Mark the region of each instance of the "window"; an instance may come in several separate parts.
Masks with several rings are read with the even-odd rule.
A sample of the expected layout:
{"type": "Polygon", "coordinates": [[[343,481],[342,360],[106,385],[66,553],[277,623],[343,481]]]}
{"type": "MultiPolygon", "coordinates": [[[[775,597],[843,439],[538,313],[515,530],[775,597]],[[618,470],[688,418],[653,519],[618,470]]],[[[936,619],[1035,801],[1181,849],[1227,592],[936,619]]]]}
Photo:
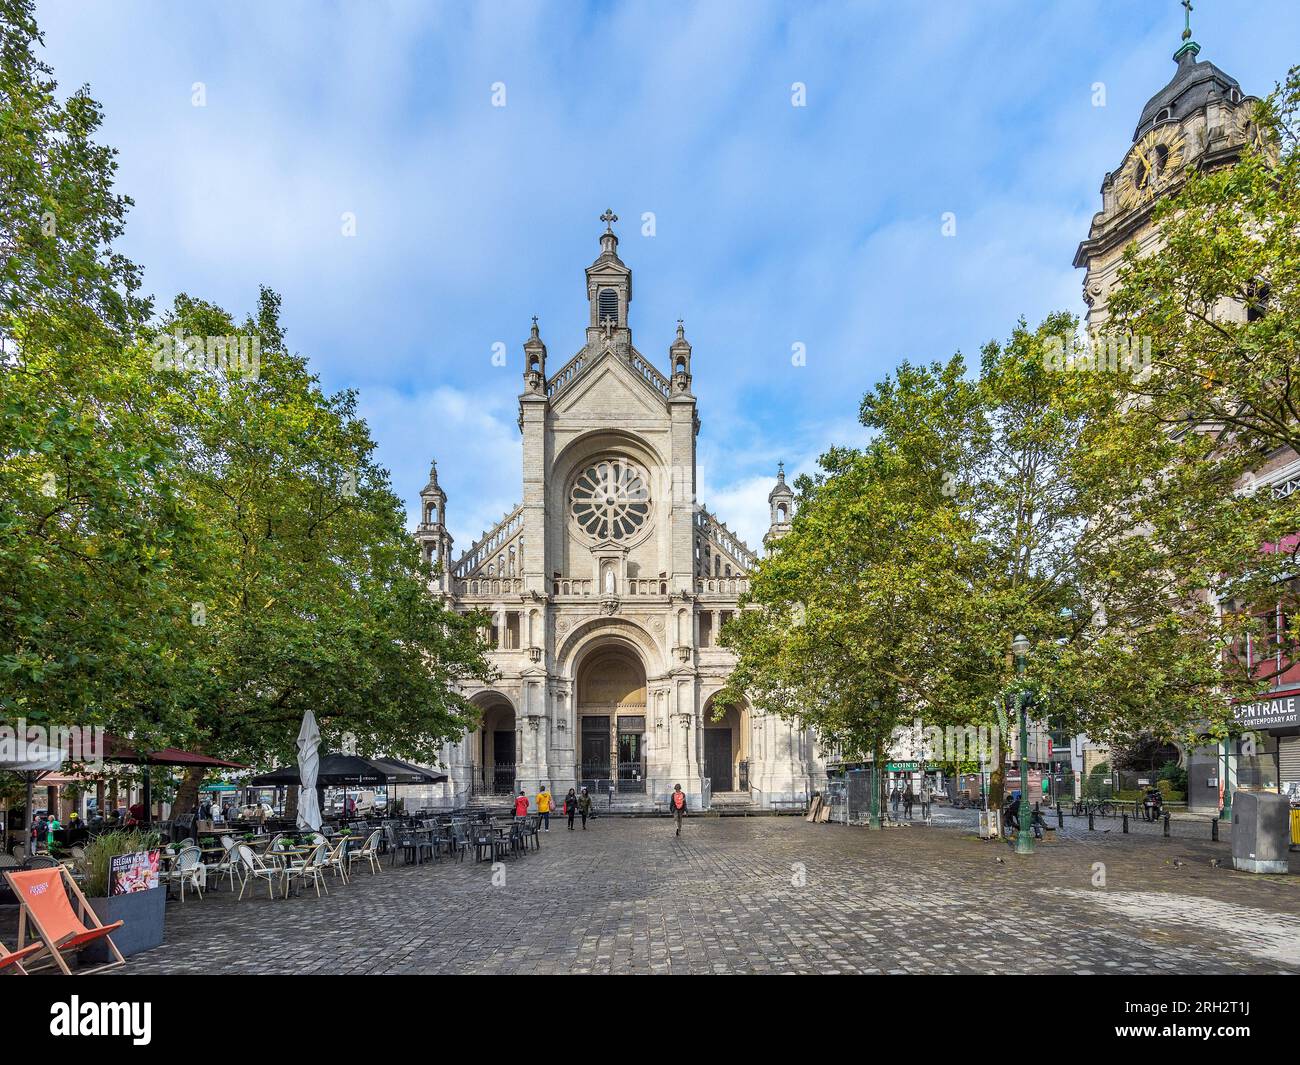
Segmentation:
{"type": "Polygon", "coordinates": [[[609,288],[599,290],[598,301],[598,324],[603,324],[607,318],[612,320],[614,324],[618,324],[618,295],[616,290],[609,288]]]}
{"type": "Polygon", "coordinates": [[[601,460],[585,468],[576,478],[570,491],[570,508],[573,519],[588,536],[597,540],[622,540],[632,537],[645,526],[650,514],[650,498],[647,475],[631,461],[619,457],[601,460]]]}

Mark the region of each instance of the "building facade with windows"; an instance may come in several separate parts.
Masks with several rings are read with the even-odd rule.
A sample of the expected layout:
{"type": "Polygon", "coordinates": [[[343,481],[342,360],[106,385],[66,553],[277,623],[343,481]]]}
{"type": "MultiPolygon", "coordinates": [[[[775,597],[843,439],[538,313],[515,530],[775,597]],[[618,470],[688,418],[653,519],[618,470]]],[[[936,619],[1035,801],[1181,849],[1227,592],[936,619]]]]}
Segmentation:
{"type": "MultiPolygon", "coordinates": [[[[449,806],[547,785],[558,794],[585,785],[624,808],[649,807],[681,783],[692,804],[763,806],[805,798],[824,773],[810,732],[742,705],[718,715],[714,700],[734,665],[734,656],[718,644],[719,633],[736,609],[757,555],[696,497],[696,441],[701,426],[692,376],[692,349],[680,320],[667,352],[667,374],[635,347],[629,320],[633,272],[621,261],[609,211],[596,260],[586,269],[587,343],[553,371],[536,318],[525,345],[518,425],[523,438],[521,502],[457,558],[446,525],[447,499],[432,468],[416,535],[427,557],[440,568],[438,592],[457,610],[487,610],[494,620],[487,634],[499,680],[464,690],[482,714],[481,726],[441,752],[449,780],[440,801],[449,806]]],[[[770,495],[769,544],[790,528],[794,495],[780,471],[770,495]]]]}

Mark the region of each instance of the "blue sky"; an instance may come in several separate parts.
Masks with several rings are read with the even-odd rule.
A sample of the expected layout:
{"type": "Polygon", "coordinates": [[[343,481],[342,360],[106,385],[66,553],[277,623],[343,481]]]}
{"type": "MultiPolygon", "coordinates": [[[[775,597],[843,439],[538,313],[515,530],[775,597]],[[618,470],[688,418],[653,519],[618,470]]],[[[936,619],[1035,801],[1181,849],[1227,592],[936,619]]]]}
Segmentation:
{"type": "MultiPolygon", "coordinates": [[[[73,2],[45,0],[37,5],[49,60],[65,92],[84,82],[107,109],[103,139],[120,150],[119,188],[136,200],[121,249],[146,268],[146,287],[162,305],[183,290],[243,315],[263,282],[281,293],[290,340],[330,389],[355,387],[392,479],[414,516],[431,455],[437,457],[458,552],[519,500],[520,346],[536,313],[555,369],[580,347],[587,314],[583,270],[598,253],[599,214],[609,205],[619,214],[620,254],[634,272],[633,343],[665,370],[676,319],[685,318],[702,425],[699,439],[701,499],[757,547],[777,459],[804,473],[829,444],[861,441],[855,413],[862,393],[903,359],[930,361],[1007,334],[1018,318],[1083,307],[1072,255],[1100,204],[1100,180],[1121,161],[1143,103],[1170,78],[1184,11],[1172,0],[819,3],[523,3],[73,2]],[[791,106],[792,83],[806,84],[806,107],[791,106]],[[495,342],[509,347],[507,367],[491,364],[495,342]],[[492,85],[505,83],[506,107],[492,107],[492,85]],[[344,212],[356,215],[356,237],[341,235],[344,212]],[[643,213],[654,212],[655,236],[640,235],[643,213]],[[806,345],[806,366],[790,364],[794,343],[806,345]],[[192,106],[193,83],[203,82],[207,106],[192,106]],[[956,215],[956,235],[941,235],[944,212],[956,215]],[[1094,106],[1094,83],[1105,84],[1105,106],[1094,106]]],[[[1300,58],[1300,3],[1196,0],[1192,29],[1207,58],[1261,96],[1300,58]]]]}

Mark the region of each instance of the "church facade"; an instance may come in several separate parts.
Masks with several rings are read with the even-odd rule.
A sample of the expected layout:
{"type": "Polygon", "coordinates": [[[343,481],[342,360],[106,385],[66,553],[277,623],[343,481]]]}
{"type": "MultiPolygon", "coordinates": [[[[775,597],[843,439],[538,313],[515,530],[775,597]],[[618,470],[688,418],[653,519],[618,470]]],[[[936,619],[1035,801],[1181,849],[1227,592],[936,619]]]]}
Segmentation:
{"type": "MultiPolygon", "coordinates": [[[[483,609],[494,619],[486,635],[499,678],[489,685],[469,684],[464,691],[481,713],[480,727],[442,750],[444,805],[461,806],[547,785],[555,793],[583,785],[618,809],[650,808],[681,783],[692,806],[767,807],[806,799],[826,776],[812,733],[743,705],[718,716],[714,702],[736,661],[717,641],[722,626],[735,614],[758,556],[696,497],[696,441],[701,426],[692,378],[692,349],[679,319],[664,373],[634,346],[629,321],[633,272],[620,260],[612,211],[604,213],[599,255],[586,270],[587,321],[585,345],[554,371],[536,320],[523,347],[524,369],[518,424],[523,437],[521,502],[457,558],[446,526],[447,498],[432,467],[416,535],[427,558],[438,567],[437,592],[457,610],[483,609]]],[[[769,544],[789,529],[794,495],[780,472],[770,495],[769,544]]]]}

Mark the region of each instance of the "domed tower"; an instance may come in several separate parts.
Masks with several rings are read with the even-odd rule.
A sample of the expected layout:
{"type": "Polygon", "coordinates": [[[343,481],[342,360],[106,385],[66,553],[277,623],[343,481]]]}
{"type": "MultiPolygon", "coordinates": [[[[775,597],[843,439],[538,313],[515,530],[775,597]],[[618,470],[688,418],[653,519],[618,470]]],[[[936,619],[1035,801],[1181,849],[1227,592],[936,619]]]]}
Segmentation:
{"type": "Polygon", "coordinates": [[[1116,170],[1106,174],[1101,186],[1103,209],[1094,216],[1088,237],[1079,244],[1073,266],[1086,269],[1082,296],[1089,309],[1085,320],[1089,333],[1100,329],[1106,320],[1105,301],[1115,286],[1125,247],[1135,240],[1144,252],[1157,240],[1151,218],[1156,202],[1180,190],[1189,170],[1214,170],[1235,163],[1245,147],[1259,135],[1252,119],[1256,98],[1244,95],[1237,81],[1212,63],[1197,61],[1201,46],[1191,39],[1190,10],[1181,45],[1172,56],[1177,68],[1168,83],[1147,102],[1140,115],[1130,146],[1116,170]]]}
{"type": "Polygon", "coordinates": [[[446,531],[445,512],[447,497],[438,482],[436,462],[432,460],[428,484],[421,490],[421,521],[416,530],[416,540],[420,544],[423,558],[438,570],[435,576],[435,586],[445,594],[449,594],[451,589],[451,577],[450,572],[453,537],[446,531]]]}
{"type": "Polygon", "coordinates": [[[770,554],[776,541],[788,533],[791,528],[794,505],[794,495],[785,478],[783,461],[778,464],[778,480],[768,497],[770,509],[770,526],[762,541],[770,554]]]}

